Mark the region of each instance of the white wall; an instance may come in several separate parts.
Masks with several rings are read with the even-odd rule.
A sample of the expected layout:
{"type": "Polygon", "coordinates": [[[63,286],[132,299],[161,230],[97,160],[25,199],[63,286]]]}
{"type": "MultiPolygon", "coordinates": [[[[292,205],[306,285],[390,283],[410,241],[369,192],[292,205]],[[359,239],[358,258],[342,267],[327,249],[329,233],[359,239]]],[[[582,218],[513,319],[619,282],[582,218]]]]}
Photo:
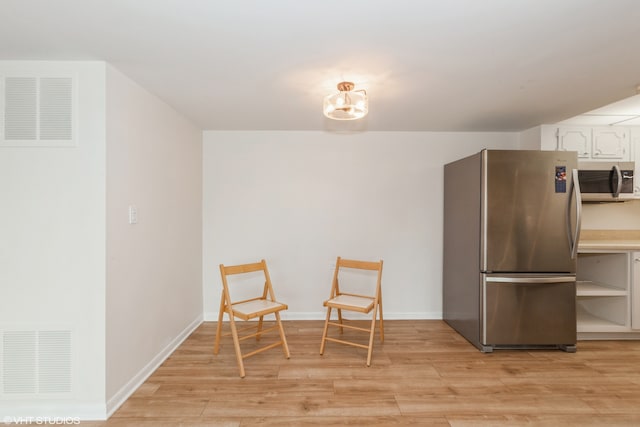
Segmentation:
{"type": "Polygon", "coordinates": [[[107,206],[106,379],[106,392],[109,412],[113,411],[202,320],[202,132],[157,98],[112,67],[107,66],[107,206]],[[128,208],[131,204],[137,208],[138,224],[129,224],[128,208]]]}
{"type": "Polygon", "coordinates": [[[538,126],[521,132],[519,134],[519,148],[523,150],[541,150],[541,143],[543,136],[543,126],[538,126]]]}
{"type": "Polygon", "coordinates": [[[583,204],[583,209],[582,228],[596,230],[640,230],[640,200],[634,200],[622,203],[611,203],[583,204]]]}
{"type": "Polygon", "coordinates": [[[319,132],[227,132],[207,131],[204,135],[203,161],[204,169],[203,270],[205,319],[217,319],[221,288],[218,265],[253,262],[265,257],[269,266],[277,297],[290,306],[284,318],[317,319],[323,316],[322,302],[328,295],[335,256],[384,261],[383,284],[385,318],[442,318],[442,296],[443,164],[474,153],[484,148],[518,148],[518,135],[514,133],[481,133],[391,132],[343,134],[319,132]]]}
{"type": "Polygon", "coordinates": [[[72,330],[71,346],[73,357],[72,395],[62,397],[50,396],[46,399],[30,395],[3,396],[0,402],[0,415],[63,416],[81,416],[105,413],[105,264],[105,115],[105,64],[98,62],[60,62],[0,61],[0,74],[19,76],[31,73],[76,73],[78,81],[78,134],[76,147],[0,147],[0,329],[25,331],[47,329],[72,330]]]}

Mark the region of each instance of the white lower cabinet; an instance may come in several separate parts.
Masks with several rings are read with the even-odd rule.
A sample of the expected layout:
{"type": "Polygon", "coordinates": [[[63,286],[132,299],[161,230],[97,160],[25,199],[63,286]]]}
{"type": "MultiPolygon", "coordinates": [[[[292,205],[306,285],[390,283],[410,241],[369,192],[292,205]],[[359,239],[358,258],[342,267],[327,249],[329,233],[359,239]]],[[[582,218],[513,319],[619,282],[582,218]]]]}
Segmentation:
{"type": "Polygon", "coordinates": [[[576,302],[577,314],[577,330],[579,337],[581,333],[614,333],[630,331],[630,271],[629,264],[630,256],[628,251],[616,252],[581,252],[578,256],[577,279],[577,298],[576,302]]]}
{"type": "Polygon", "coordinates": [[[631,316],[631,321],[632,329],[640,331],[640,252],[632,252],[632,284],[631,295],[632,299],[631,308],[632,309],[631,316]]]}

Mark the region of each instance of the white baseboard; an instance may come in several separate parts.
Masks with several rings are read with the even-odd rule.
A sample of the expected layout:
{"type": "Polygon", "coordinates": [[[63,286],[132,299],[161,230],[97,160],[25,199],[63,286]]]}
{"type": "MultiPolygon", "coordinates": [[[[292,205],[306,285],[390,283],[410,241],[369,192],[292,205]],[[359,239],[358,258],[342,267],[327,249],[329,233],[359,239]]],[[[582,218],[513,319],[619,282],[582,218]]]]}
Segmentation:
{"type": "Polygon", "coordinates": [[[107,418],[109,418],[135,391],[182,343],[203,321],[203,316],[200,314],[145,366],[118,391],[112,397],[107,400],[106,411],[107,418]]]}

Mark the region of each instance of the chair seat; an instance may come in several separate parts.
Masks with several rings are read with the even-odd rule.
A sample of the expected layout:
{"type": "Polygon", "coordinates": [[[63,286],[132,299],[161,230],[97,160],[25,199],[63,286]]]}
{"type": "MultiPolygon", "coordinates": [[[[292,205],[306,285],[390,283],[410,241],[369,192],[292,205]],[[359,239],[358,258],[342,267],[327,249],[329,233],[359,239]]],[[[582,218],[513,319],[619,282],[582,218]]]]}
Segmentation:
{"type": "Polygon", "coordinates": [[[285,304],[267,300],[265,299],[260,299],[256,300],[253,300],[232,305],[233,312],[238,317],[245,319],[245,320],[288,309],[288,306],[285,304]]]}
{"type": "Polygon", "coordinates": [[[329,300],[325,301],[324,306],[330,306],[335,308],[353,310],[362,312],[366,313],[370,312],[373,307],[375,302],[374,298],[359,296],[342,294],[335,297],[329,300]]]}

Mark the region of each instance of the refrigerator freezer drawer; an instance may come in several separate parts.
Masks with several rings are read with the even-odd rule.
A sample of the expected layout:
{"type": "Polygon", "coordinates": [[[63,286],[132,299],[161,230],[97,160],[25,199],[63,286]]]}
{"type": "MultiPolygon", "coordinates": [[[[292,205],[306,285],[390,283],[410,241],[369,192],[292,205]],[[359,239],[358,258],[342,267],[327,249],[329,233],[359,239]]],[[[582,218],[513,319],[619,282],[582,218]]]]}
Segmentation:
{"type": "Polygon", "coordinates": [[[517,277],[490,277],[483,275],[482,310],[482,345],[488,348],[498,347],[575,346],[576,342],[576,285],[574,276],[537,278],[517,277]]]}

